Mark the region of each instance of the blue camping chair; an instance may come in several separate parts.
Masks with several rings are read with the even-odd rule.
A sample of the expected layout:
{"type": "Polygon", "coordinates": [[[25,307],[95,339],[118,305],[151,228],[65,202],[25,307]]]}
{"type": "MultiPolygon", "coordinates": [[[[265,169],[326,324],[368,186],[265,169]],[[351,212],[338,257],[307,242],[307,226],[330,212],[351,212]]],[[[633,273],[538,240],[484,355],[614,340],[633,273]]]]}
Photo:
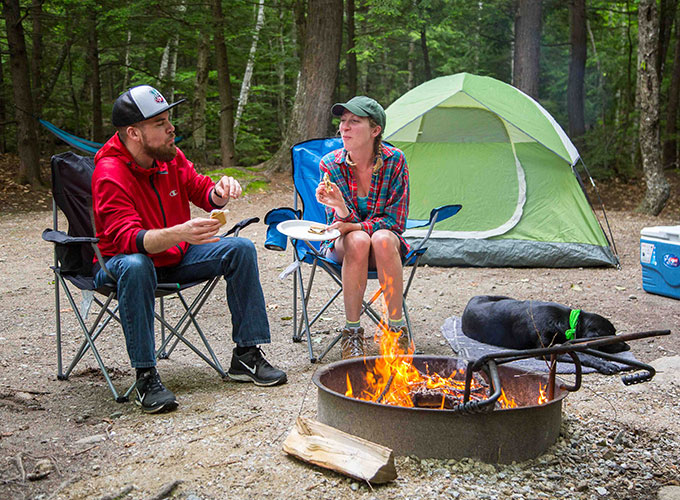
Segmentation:
{"type": "MultiPolygon", "coordinates": [[[[293,262],[282,274],[282,278],[293,273],[293,341],[302,342],[304,332],[307,341],[310,361],[314,363],[322,360],[340,339],[342,335],[337,335],[318,357],[314,354],[311,328],[314,324],[342,292],[341,266],[319,253],[320,243],[292,239],[293,262]],[[317,268],[323,269],[337,285],[337,289],[310,321],[308,307],[317,268]],[[306,287],[303,282],[302,263],[312,265],[306,287]],[[298,293],[300,297],[301,318],[298,318],[298,293]]],[[[342,147],[342,140],[338,138],[308,140],[292,146],[291,151],[294,188],[294,208],[282,207],[271,210],[265,217],[264,221],[268,226],[265,247],[271,250],[284,251],[287,245],[287,237],[278,231],[277,224],[287,220],[302,220],[326,223],[325,207],[316,201],[315,192],[320,181],[319,162],[325,154],[342,147]],[[298,210],[298,197],[302,205],[302,210],[298,210]]],[[[412,249],[404,258],[404,266],[412,266],[411,272],[404,288],[403,311],[409,334],[413,342],[413,332],[407,307],[406,298],[421,259],[427,249],[426,244],[437,221],[444,220],[456,214],[462,205],[446,205],[432,209],[428,220],[407,220],[407,229],[429,226],[429,230],[417,247],[412,249]]],[[[380,315],[372,308],[372,304],[383,294],[380,286],[369,300],[363,302],[362,314],[366,313],[376,324],[380,324],[380,315]]],[[[368,280],[374,280],[378,278],[376,271],[369,271],[368,280]]]]}

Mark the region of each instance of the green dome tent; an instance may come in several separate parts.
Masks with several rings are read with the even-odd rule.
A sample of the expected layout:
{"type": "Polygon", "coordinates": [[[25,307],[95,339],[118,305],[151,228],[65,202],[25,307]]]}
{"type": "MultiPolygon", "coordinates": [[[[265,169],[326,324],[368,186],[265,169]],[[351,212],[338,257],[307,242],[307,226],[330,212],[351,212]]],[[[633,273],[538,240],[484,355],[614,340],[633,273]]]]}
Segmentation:
{"type": "MultiPolygon", "coordinates": [[[[512,86],[492,78],[461,73],[431,80],[409,91],[387,108],[387,123],[384,139],[403,150],[409,165],[411,189],[409,218],[427,218],[431,207],[458,202],[463,207],[456,217],[439,223],[428,244],[427,264],[442,265],[565,267],[619,265],[582,189],[574,167],[579,158],[578,151],[551,115],[536,101],[512,86]]],[[[405,236],[412,243],[423,237],[420,230],[408,230],[405,236]]]]}

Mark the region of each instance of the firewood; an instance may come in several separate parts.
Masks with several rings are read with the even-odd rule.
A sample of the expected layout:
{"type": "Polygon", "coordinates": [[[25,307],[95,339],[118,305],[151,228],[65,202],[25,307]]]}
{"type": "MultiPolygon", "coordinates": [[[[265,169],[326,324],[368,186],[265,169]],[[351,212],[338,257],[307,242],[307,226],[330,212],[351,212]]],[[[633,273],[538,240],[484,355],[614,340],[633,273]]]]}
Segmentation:
{"type": "Polygon", "coordinates": [[[378,484],[393,480],[397,477],[393,451],[386,447],[352,435],[316,421],[302,417],[298,417],[296,425],[283,443],[283,450],[287,453],[307,462],[336,471],[356,479],[378,484]]]}

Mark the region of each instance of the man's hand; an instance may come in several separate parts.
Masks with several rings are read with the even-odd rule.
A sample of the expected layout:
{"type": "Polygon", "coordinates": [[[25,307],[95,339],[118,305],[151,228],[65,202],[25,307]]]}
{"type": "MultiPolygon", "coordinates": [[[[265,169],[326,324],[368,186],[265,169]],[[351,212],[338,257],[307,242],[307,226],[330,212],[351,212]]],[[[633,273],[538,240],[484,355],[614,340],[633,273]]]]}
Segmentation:
{"type": "Polygon", "coordinates": [[[219,239],[216,235],[221,226],[217,219],[205,218],[199,217],[188,221],[177,226],[179,241],[185,241],[191,244],[201,244],[219,241],[219,239]]]}
{"type": "Polygon", "coordinates": [[[242,189],[239,182],[233,177],[224,176],[214,185],[213,199],[213,203],[218,206],[225,206],[231,198],[237,199],[241,195],[242,189]]]}
{"type": "Polygon", "coordinates": [[[186,242],[190,244],[202,244],[220,241],[216,235],[220,228],[219,220],[207,218],[196,218],[183,223],[168,228],[149,230],[144,236],[144,246],[146,251],[150,254],[160,253],[181,242],[186,242]]]}

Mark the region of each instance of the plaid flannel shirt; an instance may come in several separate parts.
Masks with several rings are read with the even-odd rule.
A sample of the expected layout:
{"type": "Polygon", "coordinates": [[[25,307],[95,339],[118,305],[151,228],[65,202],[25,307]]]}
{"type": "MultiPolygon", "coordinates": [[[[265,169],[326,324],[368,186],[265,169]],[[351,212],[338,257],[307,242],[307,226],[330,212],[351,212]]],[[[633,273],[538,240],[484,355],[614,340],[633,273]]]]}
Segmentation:
{"type": "MultiPolygon", "coordinates": [[[[381,148],[383,167],[373,174],[367,202],[368,216],[362,220],[359,215],[358,204],[358,188],[352,170],[346,162],[347,151],[343,148],[334,151],[324,156],[320,163],[320,182],[325,172],[329,174],[330,180],[338,186],[350,213],[344,218],[339,217],[332,208],[326,206],[327,225],[338,221],[361,223],[361,229],[370,235],[380,229],[388,229],[397,235],[401,243],[402,256],[408,252],[409,246],[403,238],[408,211],[410,191],[408,166],[403,151],[383,144],[381,148]]],[[[323,249],[334,247],[332,241],[323,244],[323,249]]]]}

